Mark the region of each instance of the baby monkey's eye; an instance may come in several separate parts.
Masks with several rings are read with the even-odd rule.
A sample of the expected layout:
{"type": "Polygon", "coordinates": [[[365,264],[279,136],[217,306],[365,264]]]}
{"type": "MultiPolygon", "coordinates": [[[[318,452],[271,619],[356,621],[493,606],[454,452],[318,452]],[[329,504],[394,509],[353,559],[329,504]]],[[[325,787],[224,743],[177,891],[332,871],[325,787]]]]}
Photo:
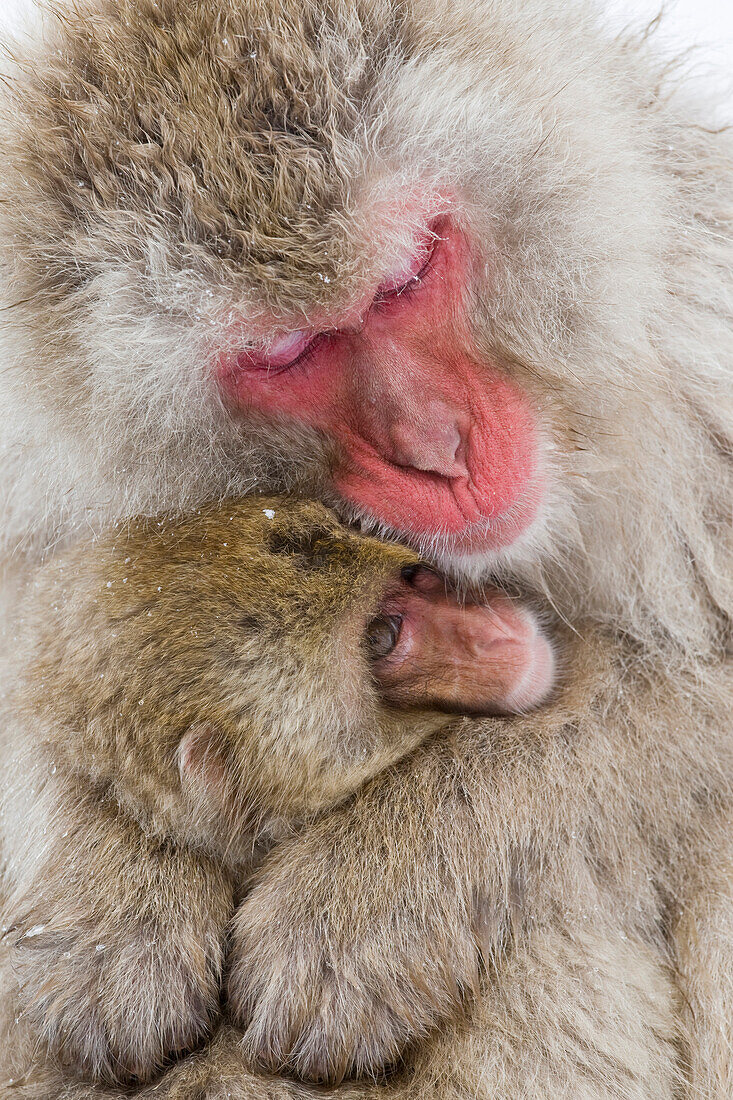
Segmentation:
{"type": "Polygon", "coordinates": [[[403,620],[402,616],[393,614],[381,614],[373,619],[367,626],[365,641],[370,657],[374,660],[388,656],[394,649],[399,639],[403,620]]]}

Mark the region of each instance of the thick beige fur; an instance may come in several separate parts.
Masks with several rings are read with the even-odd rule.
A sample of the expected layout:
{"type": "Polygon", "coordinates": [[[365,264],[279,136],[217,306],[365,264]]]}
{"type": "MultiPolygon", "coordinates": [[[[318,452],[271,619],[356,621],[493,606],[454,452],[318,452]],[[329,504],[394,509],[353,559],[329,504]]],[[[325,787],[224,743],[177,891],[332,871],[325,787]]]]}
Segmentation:
{"type": "Polygon", "coordinates": [[[364,639],[380,599],[415,553],[346,532],[323,506],[255,496],[243,503],[229,502],[186,520],[142,522],[96,544],[63,552],[34,576],[23,597],[13,674],[14,689],[5,704],[0,770],[3,924],[16,1008],[50,1052],[81,1076],[111,1081],[148,1080],[174,1052],[201,1044],[218,1016],[227,929],[253,866],[273,842],[366,783],[450,719],[419,713],[406,720],[378,703],[364,639]]]}
{"type": "MultiPolygon", "coordinates": [[[[251,1053],[277,1061],[288,1048],[304,1070],[338,1077],[352,1053],[365,1061],[395,1053],[408,1035],[416,1044],[386,1083],[342,1085],[344,1096],[534,1098],[667,1098],[726,1095],[731,1071],[725,1031],[730,994],[730,906],[724,857],[729,825],[723,807],[731,768],[730,746],[720,734],[719,708],[731,705],[731,691],[711,677],[704,709],[693,685],[624,655],[622,649],[588,632],[573,654],[574,681],[540,717],[459,721],[369,784],[354,799],[272,850],[232,923],[228,1013],[239,1011],[239,974],[253,1002],[253,1024],[244,1034],[224,1024],[210,1047],[183,1061],[141,1096],[237,1098],[309,1096],[308,1086],[251,1073],[251,1053]],[[629,719],[625,693],[646,706],[642,718],[629,719]]],[[[114,860],[106,848],[80,856],[93,815],[74,803],[83,787],[56,762],[68,733],[58,734],[23,759],[39,761],[30,795],[22,780],[16,797],[30,801],[59,796],[76,817],[77,831],[67,857],[58,846],[58,816],[45,815],[49,833],[30,833],[14,867],[16,896],[32,906],[5,939],[4,969],[22,983],[35,952],[49,952],[41,991],[63,1004],[85,958],[100,966],[89,921],[89,892],[102,885],[105,962],[138,934],[133,921],[119,927],[120,944],[110,942],[119,890],[143,925],[150,918],[141,904],[140,881],[154,886],[148,901],[160,922],[177,913],[178,949],[191,966],[204,939],[189,923],[198,910],[214,923],[212,950],[242,888],[237,867],[169,840],[165,867],[148,818],[144,844],[126,842],[131,796],[145,799],[145,787],[120,779],[101,834],[116,838],[114,860]],[[65,979],[58,955],[79,947],[74,969],[65,979]],[[210,901],[194,902],[201,875],[211,884],[210,901]],[[153,848],[162,886],[144,869],[153,848]],[[69,901],[80,907],[75,919],[63,924],[69,901]],[[127,850],[130,867],[121,875],[116,863],[127,850]]],[[[113,1090],[79,1085],[44,1060],[33,1012],[16,1019],[18,1001],[6,996],[2,1056],[16,1095],[26,1098],[118,1096],[113,1090]]],[[[120,972],[116,1009],[131,990],[143,997],[139,963],[120,972]]],[[[167,965],[161,946],[147,965],[167,965]]],[[[77,769],[97,766],[80,752],[77,769]]],[[[162,834],[182,836],[167,818],[162,834]]],[[[185,988],[176,994],[179,1007],[190,1004],[185,988]]],[[[47,698],[65,699],[55,682],[47,698]]]]}
{"type": "MultiPolygon", "coordinates": [[[[512,1098],[729,1098],[733,1094],[730,804],[733,384],[731,138],[706,126],[707,112],[657,60],[648,40],[608,40],[586,3],[289,3],[284,0],[119,0],[66,10],[33,56],[9,59],[2,137],[2,481],[6,555],[32,560],[91,525],[259,488],[297,490],[337,504],[328,481],[328,442],[282,424],[235,420],[218,397],[210,365],[222,347],[277,324],[292,328],[376,284],[404,247],[414,218],[449,209],[486,256],[472,276],[476,339],[531,393],[543,428],[549,489],[541,520],[500,560],[447,561],[439,539],[423,549],[465,576],[497,571],[549,602],[579,636],[568,659],[566,693],[540,717],[469,726],[379,779],[326,825],[278,850],[237,918],[253,1019],[244,1044],[224,1031],[211,1051],[174,1070],[158,1096],[297,1096],[306,1086],[247,1076],[237,1060],[247,1056],[335,1074],[353,1058],[376,1068],[405,1048],[412,1071],[377,1090],[413,1096],[512,1098]],[[343,974],[367,1007],[393,997],[367,1047],[344,1007],[343,974]],[[350,901],[324,941],[318,920],[324,897],[350,901]],[[282,998],[282,957],[311,1007],[282,998]],[[468,1023],[424,1037],[475,994],[468,1023]],[[400,949],[378,949],[391,920],[400,949]],[[269,944],[276,957],[246,949],[248,939],[269,944]],[[345,859],[323,864],[324,847],[345,859]]],[[[12,1096],[61,1097],[66,1086],[40,1070],[12,1096]]]]}

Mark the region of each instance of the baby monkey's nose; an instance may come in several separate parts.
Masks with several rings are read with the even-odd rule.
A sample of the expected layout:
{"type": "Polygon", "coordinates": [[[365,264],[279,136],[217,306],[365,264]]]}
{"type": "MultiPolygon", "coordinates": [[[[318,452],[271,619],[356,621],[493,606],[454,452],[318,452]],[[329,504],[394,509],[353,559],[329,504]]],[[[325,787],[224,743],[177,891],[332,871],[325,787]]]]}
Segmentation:
{"type": "Polygon", "coordinates": [[[401,572],[401,577],[411,588],[420,593],[428,595],[446,592],[449,588],[447,580],[432,567],[421,562],[404,567],[401,572]]]}

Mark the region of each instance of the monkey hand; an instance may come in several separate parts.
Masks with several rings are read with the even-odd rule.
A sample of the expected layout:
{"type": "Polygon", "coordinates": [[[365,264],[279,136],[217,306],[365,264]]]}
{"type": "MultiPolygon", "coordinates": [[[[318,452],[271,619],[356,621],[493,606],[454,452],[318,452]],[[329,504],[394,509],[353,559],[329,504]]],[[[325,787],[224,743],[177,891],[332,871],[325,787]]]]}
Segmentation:
{"type": "MultiPolygon", "coordinates": [[[[347,1076],[374,1076],[441,1022],[461,1015],[467,999],[477,991],[480,957],[476,924],[467,890],[444,871],[452,862],[449,851],[438,856],[435,833],[427,842],[419,836],[419,819],[413,819],[414,833],[403,838],[375,837],[368,811],[354,823],[348,808],[337,812],[305,835],[276,849],[233,920],[229,966],[228,996],[231,1019],[244,1030],[243,1044],[247,1060],[271,1072],[287,1071],[309,1081],[337,1083],[347,1076]]],[[[411,828],[394,815],[391,824],[402,833],[411,828]]]]}
{"type": "Polygon", "coordinates": [[[166,933],[160,928],[75,928],[63,927],[56,918],[43,925],[26,922],[17,930],[11,965],[20,984],[19,999],[24,1015],[60,1062],[83,1078],[115,1084],[149,1080],[172,1055],[196,1045],[206,1032],[216,1005],[217,985],[205,968],[191,963],[190,946],[162,940],[166,933]]]}
{"type": "Polygon", "coordinates": [[[69,1072],[87,1080],[128,1084],[149,1081],[169,1059],[203,1041],[218,1010],[224,933],[232,910],[231,888],[215,870],[188,855],[148,841],[139,829],[136,848],[122,831],[103,830],[87,848],[91,835],[78,828],[76,857],[66,848],[61,862],[45,868],[43,878],[9,901],[10,928],[4,934],[23,1018],[50,1052],[69,1072]]]}

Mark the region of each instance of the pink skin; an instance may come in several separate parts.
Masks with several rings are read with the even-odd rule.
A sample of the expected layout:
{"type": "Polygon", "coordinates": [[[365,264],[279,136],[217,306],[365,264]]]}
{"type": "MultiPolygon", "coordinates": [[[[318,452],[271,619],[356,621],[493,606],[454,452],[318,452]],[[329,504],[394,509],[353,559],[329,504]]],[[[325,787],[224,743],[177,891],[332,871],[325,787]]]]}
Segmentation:
{"type": "Polygon", "coordinates": [[[543,489],[536,423],[526,396],[497,367],[478,352],[472,337],[464,298],[471,264],[466,238],[446,219],[441,219],[417,242],[412,257],[380,285],[372,301],[354,323],[323,331],[290,333],[275,339],[266,349],[249,349],[221,365],[220,382],[231,400],[244,408],[285,415],[325,433],[336,445],[335,488],[348,503],[412,541],[441,534],[456,553],[496,550],[509,545],[530,526],[537,513],[543,489]]]}
{"type": "Polygon", "coordinates": [[[378,622],[389,621],[397,638],[390,652],[373,660],[373,672],[386,700],[396,706],[430,707],[455,712],[482,714],[506,714],[528,711],[544,702],[552,689],[555,669],[553,651],[530,612],[495,589],[485,592],[481,601],[460,602],[440,575],[421,567],[389,591],[380,608],[378,622]]]}

